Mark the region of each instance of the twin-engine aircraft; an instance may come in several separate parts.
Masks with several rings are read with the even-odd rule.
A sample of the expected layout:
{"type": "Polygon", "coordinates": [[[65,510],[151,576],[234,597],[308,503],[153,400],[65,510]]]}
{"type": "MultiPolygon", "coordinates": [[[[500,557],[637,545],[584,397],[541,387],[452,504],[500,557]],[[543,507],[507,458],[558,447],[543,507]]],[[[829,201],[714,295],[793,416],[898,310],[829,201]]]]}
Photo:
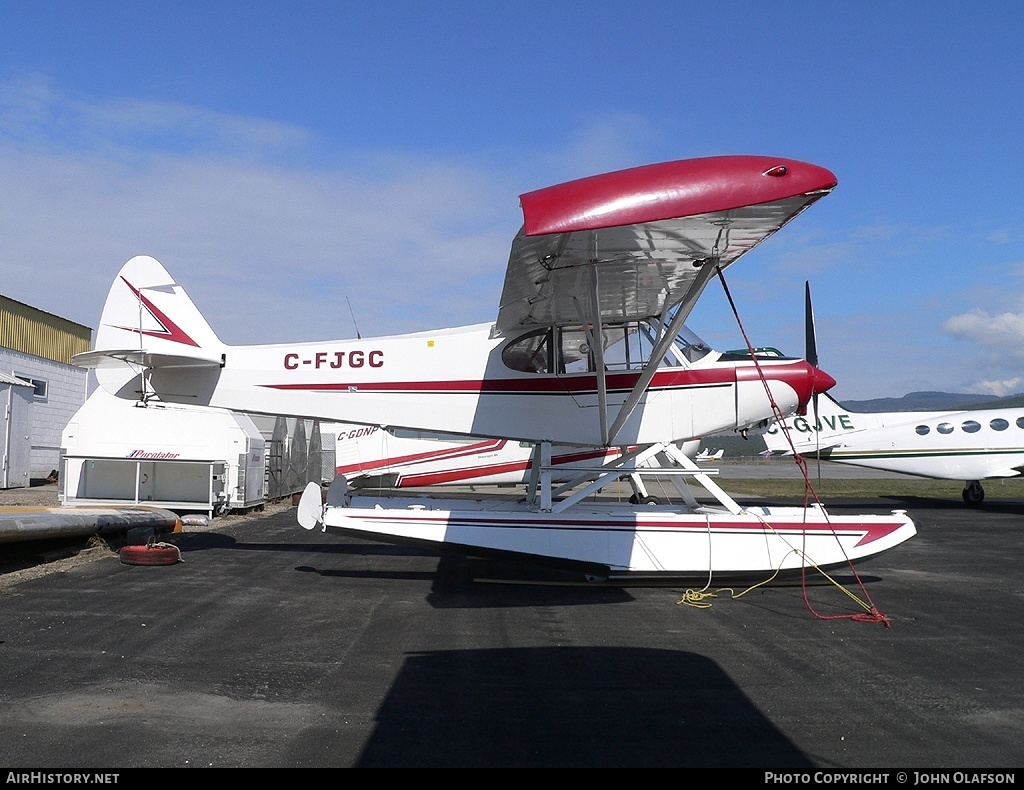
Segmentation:
{"type": "Polygon", "coordinates": [[[816,165],[774,157],[728,156],[668,162],[598,175],[520,195],[524,222],[512,245],[495,322],[372,339],[234,346],[221,342],[180,286],[153,257],[128,260],[115,279],[100,319],[94,350],[76,358],[76,364],[95,367],[100,384],[124,398],[200,404],[237,410],[531,443],[532,453],[527,494],[521,500],[358,495],[340,475],[326,495],[312,483],[297,509],[301,525],[392,542],[444,544],[475,554],[501,552],[574,566],[597,578],[641,575],[722,578],[831,567],[877,554],[910,538],[916,529],[906,514],[833,517],[817,504],[807,508],[741,508],[679,447],[702,435],[749,429],[805,410],[811,398],[835,385],[832,378],[804,360],[750,353],[717,353],[688,331],[684,323],[705,287],[744,255],[837,186],[834,174],[816,165]],[[659,476],[671,472],[684,505],[644,505],[591,496],[623,477],[638,487],[646,468],[656,460],[659,476]],[[560,485],[553,478],[552,448],[558,445],[616,449],[614,456],[560,485]],[[716,508],[699,504],[682,476],[691,476],[720,501],[716,508]]]}
{"type": "Polygon", "coordinates": [[[794,452],[806,457],[930,478],[966,481],[961,497],[969,505],[981,505],[985,495],[981,480],[1020,477],[1024,472],[1024,408],[1002,408],[943,411],[879,412],[852,412],[827,395],[819,399],[816,419],[798,417],[785,420],[785,433],[776,422],[763,434],[767,448],[773,454],[785,455],[794,452]]]}

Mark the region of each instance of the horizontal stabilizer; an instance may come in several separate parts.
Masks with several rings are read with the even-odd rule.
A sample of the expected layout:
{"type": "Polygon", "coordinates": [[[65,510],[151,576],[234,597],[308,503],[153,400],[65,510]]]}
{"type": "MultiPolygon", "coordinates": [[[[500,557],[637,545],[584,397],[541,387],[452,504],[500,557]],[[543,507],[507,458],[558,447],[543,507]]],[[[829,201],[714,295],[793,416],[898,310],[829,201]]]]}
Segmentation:
{"type": "Polygon", "coordinates": [[[158,353],[142,349],[125,349],[121,350],[98,350],[75,355],[71,361],[76,366],[95,369],[106,368],[121,368],[126,363],[152,369],[185,368],[198,368],[222,367],[225,360],[225,354],[213,354],[205,355],[201,353],[186,355],[180,354],[158,353]]]}

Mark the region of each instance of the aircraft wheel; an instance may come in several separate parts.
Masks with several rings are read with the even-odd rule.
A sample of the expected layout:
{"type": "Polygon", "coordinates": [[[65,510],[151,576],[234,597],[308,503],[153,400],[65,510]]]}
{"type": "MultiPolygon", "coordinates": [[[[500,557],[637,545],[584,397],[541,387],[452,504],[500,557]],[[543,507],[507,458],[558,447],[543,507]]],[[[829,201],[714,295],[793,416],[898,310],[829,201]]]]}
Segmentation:
{"type": "Polygon", "coordinates": [[[602,584],[608,581],[608,575],[601,573],[592,573],[590,574],[585,574],[584,578],[588,583],[597,584],[602,584]]]}
{"type": "Polygon", "coordinates": [[[964,489],[962,493],[963,500],[970,505],[978,505],[982,503],[985,495],[983,487],[976,481],[971,481],[964,489]]]}
{"type": "Polygon", "coordinates": [[[660,500],[656,497],[652,496],[646,496],[641,502],[641,504],[650,505],[658,505],[662,504],[660,500]]]}

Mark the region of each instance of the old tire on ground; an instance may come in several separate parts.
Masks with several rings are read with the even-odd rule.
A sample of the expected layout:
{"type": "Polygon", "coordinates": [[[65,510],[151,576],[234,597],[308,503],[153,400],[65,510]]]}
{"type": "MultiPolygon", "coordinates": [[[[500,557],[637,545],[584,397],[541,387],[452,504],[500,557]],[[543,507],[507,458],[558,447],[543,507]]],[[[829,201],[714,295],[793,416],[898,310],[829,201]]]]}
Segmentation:
{"type": "Polygon", "coordinates": [[[125,545],[119,551],[120,561],[124,564],[144,566],[162,566],[175,564],[181,561],[180,550],[175,545],[164,543],[150,543],[146,545],[125,545]]]}

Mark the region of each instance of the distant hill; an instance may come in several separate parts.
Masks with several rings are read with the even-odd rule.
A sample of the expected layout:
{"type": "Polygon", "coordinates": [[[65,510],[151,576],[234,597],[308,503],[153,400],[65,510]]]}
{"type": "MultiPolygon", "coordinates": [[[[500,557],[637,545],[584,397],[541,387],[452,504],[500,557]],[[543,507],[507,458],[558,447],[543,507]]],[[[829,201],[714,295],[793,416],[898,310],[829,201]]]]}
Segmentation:
{"type": "Polygon", "coordinates": [[[874,412],[889,411],[938,411],[950,409],[1018,407],[1024,405],[1024,394],[1002,397],[991,395],[924,391],[909,393],[901,397],[881,398],[866,400],[842,400],[841,404],[852,411],[874,412]]]}

